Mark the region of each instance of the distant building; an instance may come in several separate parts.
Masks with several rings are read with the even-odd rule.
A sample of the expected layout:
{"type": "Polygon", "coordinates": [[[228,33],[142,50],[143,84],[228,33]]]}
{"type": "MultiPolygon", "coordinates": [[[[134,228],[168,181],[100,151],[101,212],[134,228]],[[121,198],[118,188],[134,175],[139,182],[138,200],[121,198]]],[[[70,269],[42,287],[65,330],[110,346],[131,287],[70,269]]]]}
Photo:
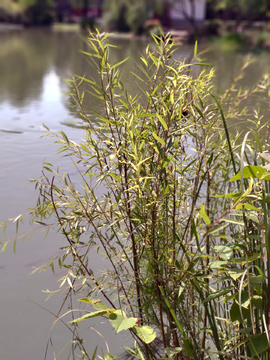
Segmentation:
{"type": "Polygon", "coordinates": [[[102,8],[103,0],[87,0],[89,1],[81,0],[69,0],[71,1],[72,9],[72,14],[76,16],[83,16],[85,11],[85,7],[87,8],[87,12],[86,13],[88,18],[96,17],[100,17],[102,13],[102,8]]]}
{"type": "Polygon", "coordinates": [[[194,21],[198,25],[202,25],[205,19],[206,13],[206,0],[163,0],[166,1],[166,6],[170,8],[167,11],[167,16],[166,16],[168,24],[166,25],[173,27],[185,27],[191,25],[194,21]]]}
{"type": "MultiPolygon", "coordinates": [[[[165,4],[165,9],[164,14],[158,16],[164,26],[180,28],[191,26],[195,21],[197,25],[203,24],[206,14],[206,4],[207,0],[163,0],[165,4]]],[[[102,14],[102,8],[103,0],[55,0],[56,12],[58,15],[59,21],[61,21],[62,16],[68,16],[69,14],[81,17],[84,13],[85,9],[85,4],[87,4],[87,17],[100,17],[102,14]]],[[[157,18],[156,17],[153,13],[153,18],[157,18]]]]}
{"type": "Polygon", "coordinates": [[[55,5],[55,9],[57,17],[59,22],[62,22],[64,18],[69,17],[71,14],[71,4],[70,0],[54,0],[55,5]]]}

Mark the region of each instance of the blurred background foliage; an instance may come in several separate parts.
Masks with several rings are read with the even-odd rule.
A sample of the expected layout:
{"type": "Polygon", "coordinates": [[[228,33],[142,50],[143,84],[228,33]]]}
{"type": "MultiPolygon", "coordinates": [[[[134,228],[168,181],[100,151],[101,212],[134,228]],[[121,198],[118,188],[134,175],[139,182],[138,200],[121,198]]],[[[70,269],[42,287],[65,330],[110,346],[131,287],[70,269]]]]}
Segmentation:
{"type": "Polygon", "coordinates": [[[261,19],[265,19],[269,17],[270,5],[270,0],[207,0],[207,8],[208,14],[210,13],[213,17],[222,16],[225,20],[234,18],[239,21],[244,20],[250,20],[252,21],[261,19]]]}
{"type": "MultiPolygon", "coordinates": [[[[198,3],[194,0],[0,0],[0,22],[14,23],[18,23],[26,25],[50,25],[54,22],[80,22],[83,28],[89,27],[93,29],[99,24],[102,30],[109,31],[131,32],[138,34],[153,32],[153,28],[158,25],[170,27],[166,20],[173,10],[173,3],[179,9],[186,7],[188,3],[196,8],[198,3]],[[150,29],[146,28],[150,25],[150,29]]],[[[209,26],[205,22],[204,26],[208,31],[210,35],[218,35],[219,21],[228,22],[232,20],[234,23],[229,30],[233,32],[238,32],[239,26],[244,21],[250,24],[255,21],[265,21],[270,19],[270,0],[206,0],[206,20],[211,22],[209,26]]],[[[196,28],[196,23],[192,17],[188,16],[186,19],[190,26],[196,28]]]]}
{"type": "Polygon", "coordinates": [[[104,10],[103,16],[102,23],[106,26],[111,30],[126,31],[131,31],[136,34],[140,34],[144,31],[143,26],[146,20],[156,15],[161,16],[165,9],[165,2],[161,0],[104,0],[103,12],[104,10]]]}
{"type": "Polygon", "coordinates": [[[1,0],[0,9],[0,21],[15,23],[22,23],[26,25],[50,25],[54,20],[54,7],[55,5],[53,0],[18,0],[14,1],[10,0],[1,0]]]}

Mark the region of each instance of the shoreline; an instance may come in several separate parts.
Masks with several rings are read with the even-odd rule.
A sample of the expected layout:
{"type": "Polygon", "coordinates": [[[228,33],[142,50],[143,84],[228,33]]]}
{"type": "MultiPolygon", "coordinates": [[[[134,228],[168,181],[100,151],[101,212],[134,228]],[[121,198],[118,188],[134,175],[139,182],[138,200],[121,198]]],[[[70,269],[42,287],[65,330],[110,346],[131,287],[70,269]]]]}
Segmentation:
{"type": "Polygon", "coordinates": [[[24,29],[24,26],[23,25],[15,24],[4,23],[0,23],[0,33],[3,32],[16,31],[20,31],[24,29]]]}
{"type": "MultiPolygon", "coordinates": [[[[77,23],[73,24],[62,24],[56,23],[51,26],[46,28],[56,32],[75,32],[86,31],[81,29],[77,23]]],[[[131,32],[111,32],[111,38],[120,39],[127,39],[125,40],[133,39],[139,39],[145,41],[149,40],[150,36],[144,34],[142,35],[136,35],[131,32]]],[[[17,24],[4,23],[0,23],[0,33],[15,31],[22,31],[32,27],[27,27],[23,25],[17,24]]],[[[166,29],[166,33],[170,33],[174,37],[182,40],[188,36],[188,30],[166,29]]],[[[42,26],[38,26],[38,28],[42,28],[42,26]]]]}
{"type": "MultiPolygon", "coordinates": [[[[232,47],[235,48],[242,48],[253,50],[263,50],[270,51],[270,29],[266,29],[260,32],[254,31],[231,33],[221,33],[218,35],[213,35],[209,34],[200,38],[200,43],[206,43],[211,44],[218,42],[229,49],[232,47]]],[[[65,23],[55,23],[50,26],[39,26],[35,27],[20,25],[22,24],[2,23],[0,21],[0,34],[11,32],[27,30],[33,28],[44,28],[54,32],[77,32],[87,33],[87,30],[82,30],[77,22],[71,24],[65,23]]],[[[163,33],[171,34],[171,37],[179,44],[186,42],[188,42],[189,30],[187,29],[165,28],[163,33]]],[[[152,36],[144,34],[140,35],[136,35],[130,32],[111,32],[111,39],[117,39],[130,40],[134,39],[144,41],[148,41],[152,36]]]]}

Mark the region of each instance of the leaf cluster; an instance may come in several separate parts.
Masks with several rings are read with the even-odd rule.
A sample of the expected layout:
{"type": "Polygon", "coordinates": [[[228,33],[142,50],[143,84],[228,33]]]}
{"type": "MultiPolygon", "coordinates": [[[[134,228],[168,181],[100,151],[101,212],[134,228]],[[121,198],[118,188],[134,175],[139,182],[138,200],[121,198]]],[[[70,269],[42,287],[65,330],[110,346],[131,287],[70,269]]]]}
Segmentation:
{"type": "MultiPolygon", "coordinates": [[[[136,341],[135,350],[130,350],[131,354],[141,359],[171,358],[176,359],[210,359],[253,358],[267,355],[269,350],[268,327],[269,268],[268,261],[268,166],[258,166],[255,154],[259,149],[263,162],[268,159],[263,152],[268,146],[260,140],[259,130],[265,132],[267,124],[261,126],[262,116],[250,110],[249,99],[268,100],[269,76],[265,77],[251,89],[240,89],[236,94],[237,78],[225,93],[218,98],[212,94],[213,69],[207,71],[195,47],[193,60],[188,63],[176,59],[174,53],[175,47],[169,40],[153,37],[155,43],[147,48],[135,75],[140,93],[133,97],[128,94],[121,79],[121,66],[127,59],[111,65],[109,35],[98,33],[89,37],[90,50],[87,54],[97,77],[90,79],[75,77],[70,83],[73,105],[84,120],[85,139],[78,143],[68,138],[64,132],[52,135],[59,147],[59,153],[69,157],[78,175],[75,183],[68,174],[62,174],[49,163],[44,163],[42,175],[35,183],[40,195],[36,207],[31,210],[32,221],[47,230],[56,225],[66,241],[58,260],[59,266],[67,269],[67,273],[60,279],[66,293],[65,300],[80,297],[82,303],[92,305],[96,311],[80,310],[84,315],[74,318],[75,309],[71,307],[73,317],[69,327],[84,358],[91,359],[79,334],[79,323],[98,316],[108,318],[115,331],[130,330],[136,341]],[[251,130],[256,140],[245,138],[241,147],[241,134],[230,135],[227,119],[252,118],[258,132],[251,130]],[[86,90],[103,106],[94,123],[85,111],[83,104],[86,90]],[[107,266],[101,271],[90,269],[91,257],[97,254],[105,257],[107,266]]],[[[237,74],[240,80],[246,68],[245,64],[237,74]]],[[[13,220],[18,225],[20,216],[13,220]]]]}

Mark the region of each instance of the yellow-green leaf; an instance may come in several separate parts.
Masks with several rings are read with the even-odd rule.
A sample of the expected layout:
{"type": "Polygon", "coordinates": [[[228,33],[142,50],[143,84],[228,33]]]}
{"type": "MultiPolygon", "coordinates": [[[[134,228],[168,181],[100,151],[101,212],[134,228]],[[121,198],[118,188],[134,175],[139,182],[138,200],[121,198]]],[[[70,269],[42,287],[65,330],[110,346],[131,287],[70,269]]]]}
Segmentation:
{"type": "Polygon", "coordinates": [[[88,319],[96,317],[101,316],[107,315],[109,313],[105,310],[100,310],[98,311],[93,312],[89,313],[88,313],[79,318],[72,321],[72,323],[83,321],[88,319]]]}
{"type": "Polygon", "coordinates": [[[201,203],[200,214],[207,226],[211,225],[209,224],[211,223],[209,218],[207,214],[206,213],[205,208],[203,204],[204,203],[201,203]]]}
{"type": "MultiPolygon", "coordinates": [[[[260,179],[262,178],[265,180],[270,181],[270,175],[266,175],[269,173],[262,167],[253,165],[248,165],[250,166],[245,166],[243,169],[243,178],[256,178],[260,179]]],[[[238,173],[229,180],[231,182],[237,180],[241,180],[241,172],[239,171],[238,173]]]]}
{"type": "Polygon", "coordinates": [[[145,326],[139,326],[141,327],[135,326],[133,327],[133,331],[141,338],[143,342],[148,344],[149,343],[153,341],[156,337],[156,333],[154,329],[153,329],[149,326],[143,325],[145,326]]]}
{"type": "Polygon", "coordinates": [[[153,136],[158,142],[164,146],[165,146],[165,141],[159,137],[156,133],[157,132],[153,132],[153,136]]]}
{"type": "Polygon", "coordinates": [[[120,332],[120,331],[129,329],[133,327],[136,323],[136,318],[132,317],[130,318],[126,318],[126,314],[124,312],[120,310],[116,310],[113,314],[110,314],[109,318],[112,325],[115,329],[116,333],[120,332]]]}

